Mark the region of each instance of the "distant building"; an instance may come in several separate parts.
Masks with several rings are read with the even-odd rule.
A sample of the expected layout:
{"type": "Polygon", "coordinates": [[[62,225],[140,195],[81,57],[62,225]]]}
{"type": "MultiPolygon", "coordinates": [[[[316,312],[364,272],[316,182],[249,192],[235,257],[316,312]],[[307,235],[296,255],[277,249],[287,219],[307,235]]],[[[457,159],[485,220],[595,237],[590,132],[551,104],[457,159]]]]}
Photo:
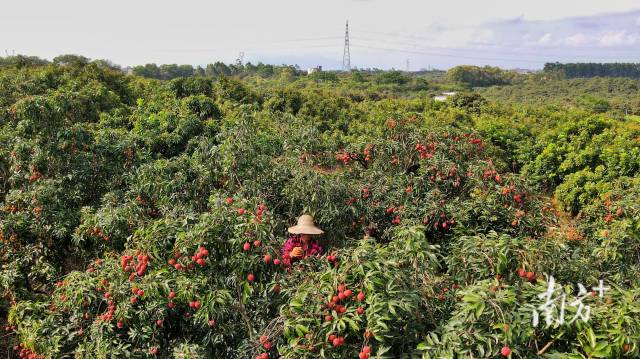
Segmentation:
{"type": "Polygon", "coordinates": [[[433,97],[435,98],[432,98],[436,101],[446,101],[448,98],[453,96],[456,95],[456,92],[443,92],[439,95],[433,97]]]}
{"type": "Polygon", "coordinates": [[[515,68],[510,70],[520,74],[529,74],[539,72],[539,70],[527,69],[519,68],[515,68]]]}
{"type": "Polygon", "coordinates": [[[322,66],[318,66],[310,68],[307,69],[307,74],[310,75],[317,72],[321,72],[322,70],[322,66]]]}

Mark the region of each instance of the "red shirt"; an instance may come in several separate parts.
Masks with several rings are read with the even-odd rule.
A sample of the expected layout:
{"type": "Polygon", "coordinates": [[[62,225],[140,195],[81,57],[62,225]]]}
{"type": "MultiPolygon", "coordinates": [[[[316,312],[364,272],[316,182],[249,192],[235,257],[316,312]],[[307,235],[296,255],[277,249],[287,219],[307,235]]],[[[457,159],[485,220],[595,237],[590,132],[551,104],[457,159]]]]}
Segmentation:
{"type": "Polygon", "coordinates": [[[299,235],[291,235],[286,241],[283,247],[282,252],[282,257],[285,265],[289,266],[291,263],[309,256],[322,254],[323,249],[316,241],[312,239],[306,244],[301,240],[299,235]],[[302,257],[291,258],[290,253],[296,247],[300,247],[303,251],[302,257]]]}

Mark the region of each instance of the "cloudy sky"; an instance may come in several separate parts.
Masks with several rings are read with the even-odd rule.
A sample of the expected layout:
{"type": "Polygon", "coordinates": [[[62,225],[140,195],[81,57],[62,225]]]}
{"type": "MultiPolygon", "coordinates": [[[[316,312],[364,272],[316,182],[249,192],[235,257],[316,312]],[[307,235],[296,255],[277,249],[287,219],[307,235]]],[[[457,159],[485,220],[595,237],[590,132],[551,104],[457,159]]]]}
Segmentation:
{"type": "Polygon", "coordinates": [[[210,0],[206,1],[124,0],[99,1],[85,0],[3,0],[0,15],[0,50],[49,58],[65,53],[81,54],[91,58],[109,59],[120,65],[144,64],[148,62],[202,64],[218,61],[233,62],[242,51],[245,61],[296,64],[304,68],[315,65],[331,68],[341,68],[345,21],[349,19],[352,67],[406,69],[408,59],[410,70],[432,67],[445,69],[458,64],[495,65],[508,68],[539,68],[550,61],[640,62],[640,0],[330,0],[318,1],[296,0],[210,0]]]}

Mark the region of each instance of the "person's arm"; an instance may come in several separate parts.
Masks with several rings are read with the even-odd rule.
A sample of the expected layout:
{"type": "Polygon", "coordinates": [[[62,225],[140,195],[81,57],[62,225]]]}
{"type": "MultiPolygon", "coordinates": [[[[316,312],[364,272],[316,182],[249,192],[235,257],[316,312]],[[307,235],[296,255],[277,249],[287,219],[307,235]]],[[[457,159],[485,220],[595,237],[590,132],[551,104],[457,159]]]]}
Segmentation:
{"type": "Polygon", "coordinates": [[[282,260],[284,265],[286,266],[290,266],[291,262],[290,253],[294,246],[293,247],[292,237],[289,237],[285,242],[285,243],[282,249],[282,260]]]}
{"type": "Polygon", "coordinates": [[[309,251],[309,255],[321,255],[323,252],[323,247],[317,242],[315,241],[311,243],[311,247],[309,251]]]}
{"type": "Polygon", "coordinates": [[[289,237],[285,242],[282,251],[282,256],[288,258],[289,258],[291,250],[295,247],[294,240],[296,239],[293,237],[289,237]]]}
{"type": "Polygon", "coordinates": [[[292,236],[287,239],[283,248],[283,252],[282,256],[285,264],[288,265],[290,264],[292,260],[296,260],[304,257],[304,253],[300,245],[298,238],[296,236],[292,236]]]}

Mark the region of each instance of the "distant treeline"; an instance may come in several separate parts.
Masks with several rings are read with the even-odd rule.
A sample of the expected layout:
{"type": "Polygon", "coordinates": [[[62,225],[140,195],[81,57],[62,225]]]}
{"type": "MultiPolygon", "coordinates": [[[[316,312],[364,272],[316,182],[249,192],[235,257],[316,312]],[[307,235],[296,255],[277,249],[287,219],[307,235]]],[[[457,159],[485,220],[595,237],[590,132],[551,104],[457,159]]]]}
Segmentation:
{"type": "Polygon", "coordinates": [[[544,69],[545,72],[553,72],[562,74],[566,78],[579,78],[602,77],[623,77],[640,78],[640,64],[636,63],[557,63],[549,63],[545,64],[544,69]]]}
{"type": "Polygon", "coordinates": [[[43,66],[49,64],[49,61],[40,58],[35,56],[15,55],[11,55],[13,56],[0,57],[0,68],[5,67],[13,67],[18,68],[39,66],[43,66]]]}
{"type": "Polygon", "coordinates": [[[289,72],[295,74],[301,74],[301,70],[297,66],[284,65],[278,66],[267,64],[259,63],[255,65],[251,63],[241,64],[232,64],[228,65],[222,62],[216,62],[203,67],[200,66],[169,64],[158,65],[154,63],[143,65],[133,67],[133,74],[148,78],[152,78],[165,80],[169,80],[180,77],[190,77],[195,76],[210,77],[233,76],[240,76],[257,75],[265,78],[274,76],[283,71],[289,72]]]}
{"type": "Polygon", "coordinates": [[[241,77],[257,75],[266,78],[276,76],[284,72],[288,74],[299,75],[303,73],[297,66],[287,65],[274,65],[259,63],[255,65],[251,63],[241,64],[226,64],[222,62],[217,62],[209,64],[203,67],[199,66],[171,64],[164,64],[158,65],[154,63],[136,66],[132,68],[123,68],[106,60],[92,60],[86,57],[78,55],[69,54],[57,56],[51,61],[34,56],[16,55],[4,57],[0,57],[0,67],[14,67],[18,68],[44,66],[51,64],[66,65],[71,65],[75,64],[84,65],[92,63],[123,71],[127,71],[131,70],[133,74],[144,77],[165,80],[170,80],[181,77],[210,77],[233,76],[241,77]]]}
{"type": "Polygon", "coordinates": [[[506,85],[514,83],[520,75],[514,71],[504,70],[497,67],[486,66],[482,67],[466,65],[454,67],[447,72],[447,75],[450,81],[469,87],[484,87],[506,85]]]}

